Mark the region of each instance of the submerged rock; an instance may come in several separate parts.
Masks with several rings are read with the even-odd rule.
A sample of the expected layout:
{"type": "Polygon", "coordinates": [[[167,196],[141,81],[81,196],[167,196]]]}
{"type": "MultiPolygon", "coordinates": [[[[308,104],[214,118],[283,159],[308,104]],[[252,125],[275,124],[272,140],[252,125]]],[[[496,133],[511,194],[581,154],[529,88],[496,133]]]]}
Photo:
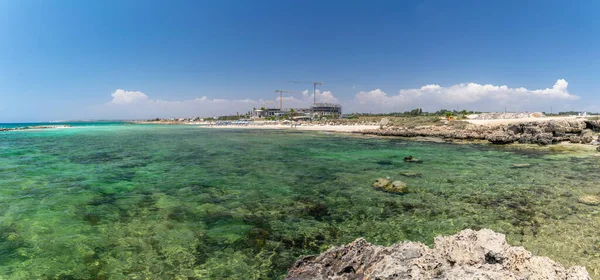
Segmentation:
{"type": "Polygon", "coordinates": [[[407,162],[416,163],[420,163],[421,161],[420,159],[416,158],[413,157],[409,155],[410,156],[404,157],[404,161],[407,162]]]}
{"type": "Polygon", "coordinates": [[[583,195],[578,198],[578,202],[583,204],[595,206],[596,205],[600,205],[600,198],[599,196],[591,195],[583,195]]]}
{"type": "Polygon", "coordinates": [[[420,173],[414,172],[410,172],[406,171],[404,172],[399,172],[399,176],[400,175],[407,177],[418,178],[422,177],[422,174],[420,173]]]}
{"type": "Polygon", "coordinates": [[[379,178],[373,183],[373,187],[376,189],[392,193],[400,193],[400,194],[409,192],[408,191],[408,189],[407,184],[401,181],[393,181],[393,182],[386,178],[379,178]]]}
{"type": "Polygon", "coordinates": [[[376,188],[383,188],[388,185],[392,183],[391,182],[389,179],[385,178],[379,178],[373,183],[373,187],[376,188]]]}
{"type": "Polygon", "coordinates": [[[591,279],[584,267],[576,266],[567,269],[548,258],[535,256],[521,247],[512,247],[505,241],[505,236],[487,229],[476,231],[466,229],[454,235],[445,237],[441,236],[436,237],[432,249],[421,243],[413,242],[405,242],[386,247],[373,245],[360,238],[347,245],[330,249],[320,255],[304,257],[297,261],[289,271],[286,279],[292,280],[311,279],[572,279],[591,279]]]}

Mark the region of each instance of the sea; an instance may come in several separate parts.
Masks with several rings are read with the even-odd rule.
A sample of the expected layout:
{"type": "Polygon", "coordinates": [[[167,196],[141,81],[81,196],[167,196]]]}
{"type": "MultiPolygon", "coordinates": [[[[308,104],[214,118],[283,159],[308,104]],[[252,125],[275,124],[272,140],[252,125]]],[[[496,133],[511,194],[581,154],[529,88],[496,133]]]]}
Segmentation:
{"type": "MultiPolygon", "coordinates": [[[[435,236],[450,235],[467,228],[476,229],[487,228],[505,234],[510,245],[523,246],[536,255],[546,256],[566,266],[584,265],[595,278],[600,268],[600,207],[578,203],[578,196],[599,194],[600,160],[594,153],[562,148],[541,148],[534,146],[499,146],[477,143],[462,144],[344,134],[287,130],[214,129],[188,125],[136,125],[117,122],[70,123],[70,128],[0,132],[0,279],[283,279],[289,267],[301,256],[319,253],[362,237],[373,244],[388,245],[407,240],[432,244],[435,236]],[[402,195],[383,192],[372,188],[372,182],[381,177],[407,182],[410,192],[402,195]],[[402,161],[408,155],[421,159],[417,164],[402,161]]],[[[41,124],[9,124],[13,127],[41,124]]]]}

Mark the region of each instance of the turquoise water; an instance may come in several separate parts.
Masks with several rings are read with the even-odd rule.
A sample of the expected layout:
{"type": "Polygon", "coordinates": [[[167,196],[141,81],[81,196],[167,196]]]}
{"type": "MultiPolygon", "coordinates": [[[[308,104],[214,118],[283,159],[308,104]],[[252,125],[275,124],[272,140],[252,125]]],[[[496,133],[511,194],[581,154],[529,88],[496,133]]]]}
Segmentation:
{"type": "Polygon", "coordinates": [[[33,126],[54,126],[67,125],[75,127],[81,127],[100,126],[121,125],[125,124],[123,122],[107,121],[78,121],[74,122],[45,122],[23,123],[0,123],[0,128],[15,128],[33,126]]]}
{"type": "Polygon", "coordinates": [[[287,269],[300,255],[319,253],[334,245],[341,245],[361,236],[374,243],[386,245],[409,239],[431,244],[435,235],[451,234],[466,228],[489,228],[506,234],[511,244],[524,246],[536,254],[548,256],[566,265],[583,264],[596,276],[600,265],[600,208],[577,203],[577,196],[585,194],[597,194],[600,178],[598,158],[594,156],[485,145],[463,145],[307,132],[210,129],[191,126],[117,125],[112,124],[49,130],[0,132],[0,279],[275,279],[283,277],[287,269]],[[412,191],[404,196],[375,191],[370,185],[376,178],[387,176],[407,182],[412,191]],[[408,154],[423,160],[420,164],[406,163],[401,159],[408,154]],[[398,174],[404,171],[422,173],[421,177],[408,178],[398,174]],[[530,168],[512,169],[514,163],[530,163],[530,168]]]}

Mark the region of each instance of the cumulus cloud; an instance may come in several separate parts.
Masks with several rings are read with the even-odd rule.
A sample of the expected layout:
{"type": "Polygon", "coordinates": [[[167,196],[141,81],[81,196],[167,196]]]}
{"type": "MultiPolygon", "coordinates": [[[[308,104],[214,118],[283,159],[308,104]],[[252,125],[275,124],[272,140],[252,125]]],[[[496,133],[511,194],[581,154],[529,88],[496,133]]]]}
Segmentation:
{"type": "Polygon", "coordinates": [[[534,111],[543,109],[543,106],[556,105],[562,105],[563,102],[576,100],[580,98],[567,92],[568,82],[563,79],[558,79],[552,88],[530,90],[522,87],[510,89],[507,85],[497,86],[489,84],[484,85],[475,83],[463,83],[446,87],[434,84],[414,89],[402,89],[395,95],[389,95],[380,89],[357,93],[354,100],[350,101],[350,106],[353,110],[379,112],[408,110],[413,108],[420,107],[426,110],[437,110],[442,108],[453,109],[458,108],[487,111],[500,111],[506,106],[515,111],[524,110],[534,111]]]}
{"type": "Polygon", "coordinates": [[[139,91],[128,91],[121,89],[117,89],[112,95],[113,99],[110,103],[117,104],[129,104],[133,103],[142,102],[148,100],[148,96],[145,94],[139,91]]]}
{"type": "MultiPolygon", "coordinates": [[[[316,91],[316,102],[321,103],[342,103],[345,112],[382,112],[405,111],[417,108],[422,108],[427,111],[435,111],[441,109],[463,109],[481,111],[503,111],[506,105],[509,111],[548,111],[551,105],[556,110],[571,110],[570,102],[580,98],[568,92],[568,82],[560,78],[552,87],[543,89],[511,88],[505,85],[499,86],[489,84],[465,83],[448,86],[443,86],[435,84],[425,85],[419,88],[399,90],[397,94],[389,94],[379,89],[358,92],[348,99],[339,99],[330,91],[316,91]]],[[[204,96],[194,99],[178,101],[166,101],[152,98],[142,91],[129,91],[117,88],[112,94],[112,100],[96,110],[99,119],[107,117],[129,119],[137,118],[214,116],[239,113],[244,114],[254,108],[266,107],[279,108],[279,95],[273,94],[272,99],[220,99],[204,96]]],[[[305,90],[299,94],[286,93],[283,97],[283,108],[289,108],[310,107],[314,101],[312,91],[305,90]]]]}

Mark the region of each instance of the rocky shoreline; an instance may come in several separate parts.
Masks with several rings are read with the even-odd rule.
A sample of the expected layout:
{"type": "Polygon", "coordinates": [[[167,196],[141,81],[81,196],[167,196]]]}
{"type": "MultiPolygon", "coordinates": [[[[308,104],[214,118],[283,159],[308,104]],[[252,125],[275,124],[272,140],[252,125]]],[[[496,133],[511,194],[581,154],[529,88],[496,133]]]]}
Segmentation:
{"type": "Polygon", "coordinates": [[[63,128],[67,128],[72,127],[69,125],[56,125],[52,126],[28,126],[22,127],[8,128],[4,128],[0,127],[0,132],[13,131],[29,130],[50,129],[63,128]]]}
{"type": "Polygon", "coordinates": [[[320,279],[481,279],[558,279],[581,280],[591,279],[585,267],[577,266],[566,268],[546,257],[534,256],[522,247],[512,247],[506,241],[505,236],[488,229],[476,231],[467,229],[451,236],[439,236],[435,238],[433,249],[416,242],[405,242],[386,247],[373,245],[360,238],[347,245],[331,249],[319,255],[303,257],[295,263],[289,271],[286,280],[320,279]]]}
{"type": "Polygon", "coordinates": [[[600,120],[582,119],[570,119],[568,120],[526,121],[516,122],[509,124],[487,125],[478,125],[457,121],[450,121],[443,125],[435,125],[412,127],[401,127],[397,126],[381,125],[379,129],[365,130],[361,133],[368,135],[410,137],[435,137],[450,140],[486,140],[494,144],[507,144],[514,143],[548,145],[567,141],[573,143],[589,144],[597,143],[598,135],[596,131],[600,130],[600,120]]]}

